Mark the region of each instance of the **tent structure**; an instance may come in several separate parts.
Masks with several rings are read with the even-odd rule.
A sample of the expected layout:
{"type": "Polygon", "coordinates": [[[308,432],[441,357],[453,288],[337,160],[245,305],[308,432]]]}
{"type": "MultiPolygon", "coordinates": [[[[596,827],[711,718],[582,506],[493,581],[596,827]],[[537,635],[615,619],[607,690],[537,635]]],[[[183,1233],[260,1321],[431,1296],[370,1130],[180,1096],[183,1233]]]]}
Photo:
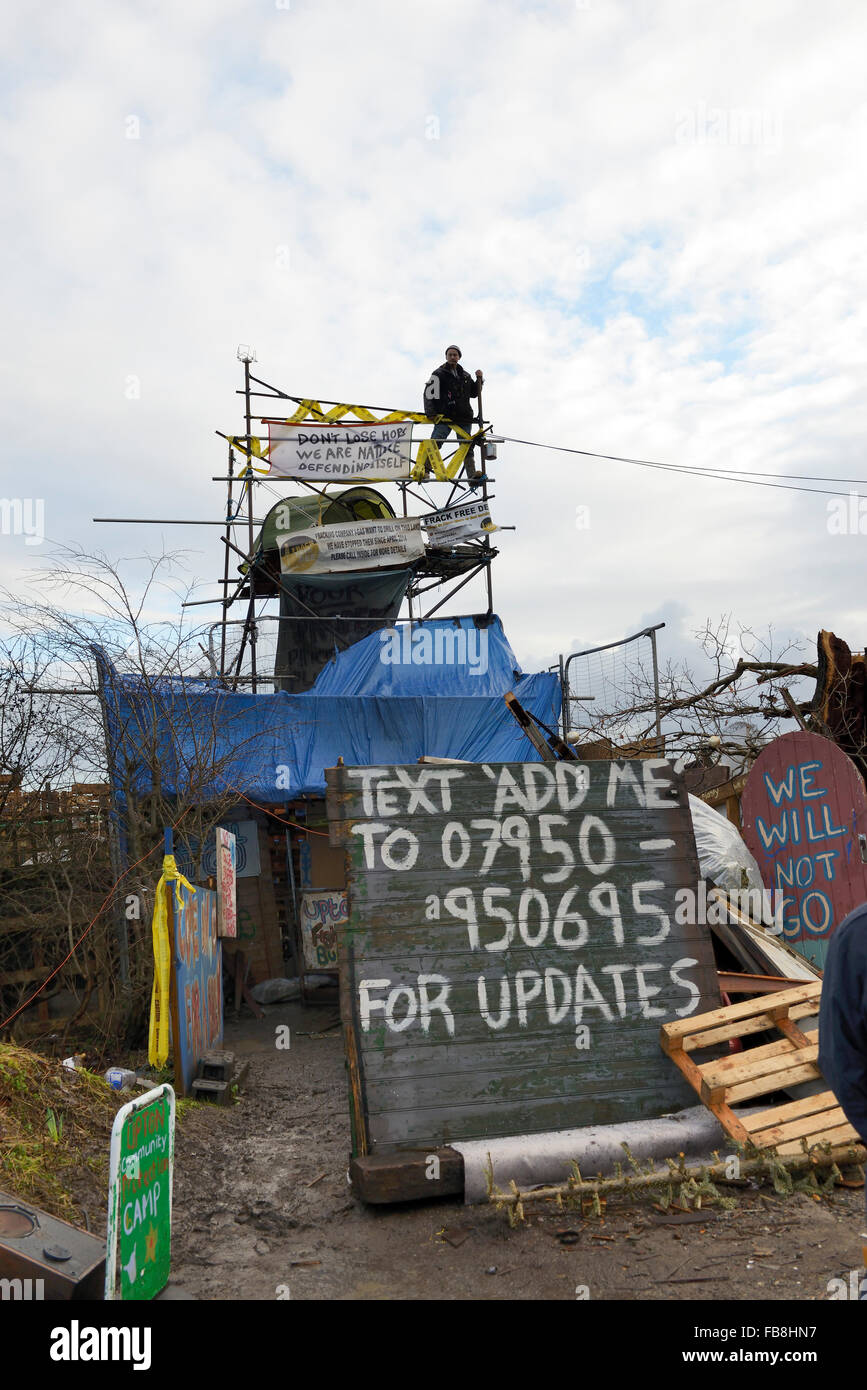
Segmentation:
{"type": "Polygon", "coordinates": [[[257,557],[262,559],[279,551],[279,539],[286,534],[303,530],[315,525],[329,525],[344,522],[390,519],[396,514],[383,494],[370,487],[358,486],[344,489],[337,493],[310,493],[282,498],[265,516],[256,544],[257,557]]]}

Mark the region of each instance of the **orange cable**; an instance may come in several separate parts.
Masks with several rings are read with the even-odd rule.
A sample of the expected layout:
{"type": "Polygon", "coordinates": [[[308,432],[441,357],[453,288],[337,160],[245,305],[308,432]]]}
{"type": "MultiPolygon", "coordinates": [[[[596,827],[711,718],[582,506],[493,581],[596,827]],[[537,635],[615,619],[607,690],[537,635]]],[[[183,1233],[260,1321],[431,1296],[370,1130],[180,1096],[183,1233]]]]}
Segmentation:
{"type": "MultiPolygon", "coordinates": [[[[0,1023],[0,1029],[4,1028],[34,1001],[71,958],[78,947],[94,926],[119,885],[132,871],[158,849],[158,844],[128,868],[112,886],[90,923],[62,961],[48,976],[33,994],[26,1000],[10,1015],[0,1023]]],[[[248,797],[238,789],[227,784],[227,789],[240,797],[253,807],[262,811],[285,824],[303,831],[308,834],[314,834],[329,838],[329,832],[319,831],[290,820],[248,797]]],[[[172,825],[172,830],[176,827],[191,808],[188,807],[172,825]]]]}
{"type": "Polygon", "coordinates": [[[329,832],[319,831],[291,820],[270,809],[266,806],[251,799],[238,789],[226,783],[227,790],[235,793],[255,808],[260,810],[285,824],[304,831],[308,834],[315,834],[329,838],[329,832]]]}
{"type": "MultiPolygon", "coordinates": [[[[96,923],[121,882],[140,864],[150,857],[160,846],[156,845],[133,864],[128,867],[114,883],[91,921],[64,959],[48,976],[33,994],[26,1000],[10,1015],[0,1023],[0,1031],[4,1028],[32,1003],[71,958],[78,947],[96,923]]],[[[171,825],[173,831],[191,808],[188,807],[171,825]]]]}

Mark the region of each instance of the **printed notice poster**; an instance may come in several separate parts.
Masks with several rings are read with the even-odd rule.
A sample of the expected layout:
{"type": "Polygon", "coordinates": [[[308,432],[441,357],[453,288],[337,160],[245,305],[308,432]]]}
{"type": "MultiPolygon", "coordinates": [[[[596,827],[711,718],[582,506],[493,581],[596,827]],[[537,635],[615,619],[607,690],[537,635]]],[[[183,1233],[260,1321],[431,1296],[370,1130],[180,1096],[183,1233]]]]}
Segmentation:
{"type": "Polygon", "coordinates": [[[315,574],[406,565],[424,554],[424,544],[418,518],[396,518],[388,520],[337,523],[327,526],[312,526],[303,531],[286,534],[279,544],[281,571],[286,574],[315,574]]]}
{"type": "Polygon", "coordinates": [[[448,508],[421,517],[421,524],[427,533],[429,545],[434,548],[442,548],[450,546],[458,541],[482,534],[491,533],[499,528],[492,522],[488,501],[479,500],[463,505],[448,508]]]}

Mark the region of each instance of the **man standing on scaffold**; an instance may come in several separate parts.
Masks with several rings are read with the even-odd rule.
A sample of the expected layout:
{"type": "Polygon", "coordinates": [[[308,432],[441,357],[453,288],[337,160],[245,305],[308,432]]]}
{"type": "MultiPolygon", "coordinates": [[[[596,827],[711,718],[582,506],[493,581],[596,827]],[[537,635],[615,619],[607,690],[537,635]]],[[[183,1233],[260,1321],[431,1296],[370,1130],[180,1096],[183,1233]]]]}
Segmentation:
{"type": "MultiPolygon", "coordinates": [[[[461,351],[455,344],[447,347],[444,364],[435,369],[425,386],[424,397],[425,414],[430,418],[443,415],[445,420],[435,423],[431,437],[436,442],[444,441],[456,425],[468,434],[473,434],[473,414],[470,400],[479,396],[484,377],[481,369],[475,371],[475,381],[460,365],[461,351]]],[[[466,455],[465,465],[467,476],[474,481],[482,481],[475,468],[472,447],[466,455]]],[[[458,443],[464,442],[462,436],[456,432],[458,443]]]]}

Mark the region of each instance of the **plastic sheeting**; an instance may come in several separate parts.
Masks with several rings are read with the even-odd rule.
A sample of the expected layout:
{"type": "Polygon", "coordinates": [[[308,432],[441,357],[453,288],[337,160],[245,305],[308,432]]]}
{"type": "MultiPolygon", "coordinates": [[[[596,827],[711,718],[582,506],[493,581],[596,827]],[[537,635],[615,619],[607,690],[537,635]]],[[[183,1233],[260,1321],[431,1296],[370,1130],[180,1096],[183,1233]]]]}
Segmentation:
{"type": "Polygon", "coordinates": [[[102,652],[97,654],[104,680],[114,785],[121,799],[126,788],[141,793],[151,788],[151,749],[156,742],[162,792],[191,794],[201,803],[233,790],[268,805],[325,792],[324,770],[342,758],[347,765],[406,764],[423,755],[479,761],[540,761],[539,756],[505,706],[503,695],[513,689],[521,703],[550,726],[556,726],[560,703],[559,677],[554,673],[522,675],[497,617],[480,629],[471,618],[426,622],[433,660],[422,659],[422,643],[404,639],[387,649],[388,634],[376,632],[334,657],[310,690],[302,693],[249,694],[226,692],[210,681],[150,681],[118,674],[102,652]]]}
{"type": "Polygon", "coordinates": [[[757,863],[735,825],[724,816],[695,796],[689,795],[689,802],[700,868],[702,876],[721,888],[730,891],[745,889],[763,890],[764,886],[757,863]]]}
{"type": "Polygon", "coordinates": [[[452,1141],[450,1145],[463,1155],[465,1168],[464,1204],[485,1203],[488,1199],[488,1172],[492,1167],[494,1184],[503,1191],[514,1180],[520,1188],[566,1182],[575,1162],[586,1176],[611,1175],[624,1160],[624,1144],[636,1159],[645,1163],[651,1160],[665,1173],[664,1161],[682,1153],[688,1161],[712,1161],[712,1152],[730,1143],[716,1117],[699,1105],[667,1116],[619,1124],[536,1134],[468,1141],[452,1141]]]}

